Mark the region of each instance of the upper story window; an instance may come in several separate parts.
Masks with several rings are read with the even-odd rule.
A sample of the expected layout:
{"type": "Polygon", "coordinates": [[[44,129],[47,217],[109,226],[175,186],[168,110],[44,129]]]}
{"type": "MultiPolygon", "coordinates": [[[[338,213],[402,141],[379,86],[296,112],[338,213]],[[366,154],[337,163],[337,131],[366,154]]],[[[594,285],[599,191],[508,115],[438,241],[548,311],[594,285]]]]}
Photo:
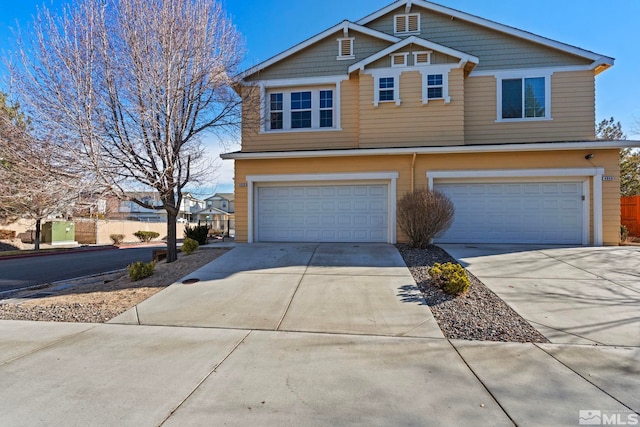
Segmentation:
{"type": "Polygon", "coordinates": [[[444,93],[443,88],[444,90],[443,75],[441,74],[427,74],[427,99],[442,99],[444,93]]]}
{"type": "Polygon", "coordinates": [[[337,59],[340,60],[355,59],[354,48],[354,44],[355,38],[338,38],[338,54],[337,59]]]}
{"type": "Polygon", "coordinates": [[[397,35],[420,34],[420,13],[414,13],[412,14],[402,14],[394,16],[394,33],[397,35]]]}
{"type": "Polygon", "coordinates": [[[498,121],[521,120],[538,120],[550,118],[550,92],[549,77],[544,76],[536,77],[516,77],[506,76],[502,78],[498,78],[498,121]]]}
{"type": "Polygon", "coordinates": [[[379,92],[379,98],[378,98],[380,102],[389,101],[395,101],[395,87],[394,89],[395,84],[394,77],[381,77],[378,84],[379,92]]]}
{"type": "Polygon", "coordinates": [[[320,89],[275,91],[268,94],[269,106],[268,119],[266,131],[283,130],[296,130],[330,128],[334,128],[335,119],[334,90],[327,88],[320,89]]]}

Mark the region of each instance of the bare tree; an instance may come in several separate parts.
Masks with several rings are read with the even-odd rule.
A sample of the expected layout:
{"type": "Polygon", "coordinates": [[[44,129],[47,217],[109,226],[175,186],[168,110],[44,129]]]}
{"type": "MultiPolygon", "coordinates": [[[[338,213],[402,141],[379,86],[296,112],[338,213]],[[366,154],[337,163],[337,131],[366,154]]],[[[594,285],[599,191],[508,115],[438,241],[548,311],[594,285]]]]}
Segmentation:
{"type": "Polygon", "coordinates": [[[82,176],[74,172],[74,168],[67,163],[68,158],[58,150],[57,146],[46,141],[37,141],[28,131],[28,122],[17,107],[8,105],[3,94],[0,98],[0,183],[0,219],[10,221],[19,218],[32,219],[35,223],[35,250],[40,249],[41,222],[52,216],[66,216],[72,211],[74,203],[83,188],[82,176]]]}
{"type": "Polygon", "coordinates": [[[242,54],[240,37],[216,0],[84,0],[55,17],[45,9],[39,13],[34,26],[35,39],[28,45],[23,44],[19,66],[14,68],[13,80],[38,127],[54,134],[59,141],[64,141],[78,156],[78,161],[94,173],[97,181],[103,184],[113,193],[150,209],[158,208],[128,196],[129,190],[156,190],[167,214],[167,263],[176,260],[176,221],[185,185],[198,181],[206,173],[201,136],[207,131],[233,131],[240,122],[240,99],[231,88],[242,54]]]}

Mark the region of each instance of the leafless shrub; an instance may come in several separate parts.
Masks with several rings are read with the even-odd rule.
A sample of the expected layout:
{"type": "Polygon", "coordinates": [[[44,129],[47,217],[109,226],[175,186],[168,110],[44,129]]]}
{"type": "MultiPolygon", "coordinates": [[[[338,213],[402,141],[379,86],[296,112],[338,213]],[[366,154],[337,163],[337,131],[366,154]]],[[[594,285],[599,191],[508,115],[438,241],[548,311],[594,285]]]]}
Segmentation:
{"type": "Polygon", "coordinates": [[[424,189],[419,189],[412,192],[406,193],[400,200],[398,204],[397,215],[398,224],[403,232],[408,236],[410,245],[415,248],[425,248],[431,243],[433,239],[447,230],[451,225],[453,221],[455,209],[453,204],[447,196],[440,192],[434,190],[424,189]]]}

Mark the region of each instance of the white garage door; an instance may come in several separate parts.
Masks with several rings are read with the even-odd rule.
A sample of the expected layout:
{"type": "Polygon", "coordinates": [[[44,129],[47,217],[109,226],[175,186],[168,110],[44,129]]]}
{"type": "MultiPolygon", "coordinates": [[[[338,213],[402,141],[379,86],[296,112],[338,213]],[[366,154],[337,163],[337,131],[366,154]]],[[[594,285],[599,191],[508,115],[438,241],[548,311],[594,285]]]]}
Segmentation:
{"type": "Polygon", "coordinates": [[[256,221],[257,225],[256,236],[258,241],[275,242],[295,241],[300,242],[387,242],[389,214],[388,209],[388,184],[373,184],[371,185],[321,185],[299,186],[259,186],[256,210],[256,221]]]}
{"type": "Polygon", "coordinates": [[[554,244],[583,244],[583,182],[552,182],[546,183],[514,182],[510,183],[459,183],[435,184],[435,189],[442,191],[453,201],[456,209],[454,224],[438,241],[444,243],[531,243],[554,244]]]}

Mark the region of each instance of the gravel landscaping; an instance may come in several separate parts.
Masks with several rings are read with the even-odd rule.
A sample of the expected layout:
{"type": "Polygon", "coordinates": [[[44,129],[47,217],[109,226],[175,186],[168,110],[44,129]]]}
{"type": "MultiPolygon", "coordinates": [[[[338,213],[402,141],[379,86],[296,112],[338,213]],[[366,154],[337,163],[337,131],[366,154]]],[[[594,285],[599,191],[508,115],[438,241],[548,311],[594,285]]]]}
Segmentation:
{"type": "Polygon", "coordinates": [[[99,323],[106,322],[141,302],[199,268],[207,264],[226,252],[226,249],[207,249],[200,249],[191,255],[179,254],[178,260],[170,264],[163,262],[157,264],[153,276],[132,283],[126,271],[76,281],[45,285],[36,289],[0,295],[0,319],[9,320],[25,320],[99,323]]]}
{"type": "Polygon", "coordinates": [[[549,341],[473,275],[467,272],[471,285],[469,291],[459,296],[454,296],[447,294],[437,286],[432,285],[427,269],[435,263],[457,262],[447,252],[436,246],[431,246],[425,249],[414,249],[404,244],[398,244],[397,247],[414,278],[445,337],[453,339],[516,342],[528,342],[545,343],[549,341]]]}

